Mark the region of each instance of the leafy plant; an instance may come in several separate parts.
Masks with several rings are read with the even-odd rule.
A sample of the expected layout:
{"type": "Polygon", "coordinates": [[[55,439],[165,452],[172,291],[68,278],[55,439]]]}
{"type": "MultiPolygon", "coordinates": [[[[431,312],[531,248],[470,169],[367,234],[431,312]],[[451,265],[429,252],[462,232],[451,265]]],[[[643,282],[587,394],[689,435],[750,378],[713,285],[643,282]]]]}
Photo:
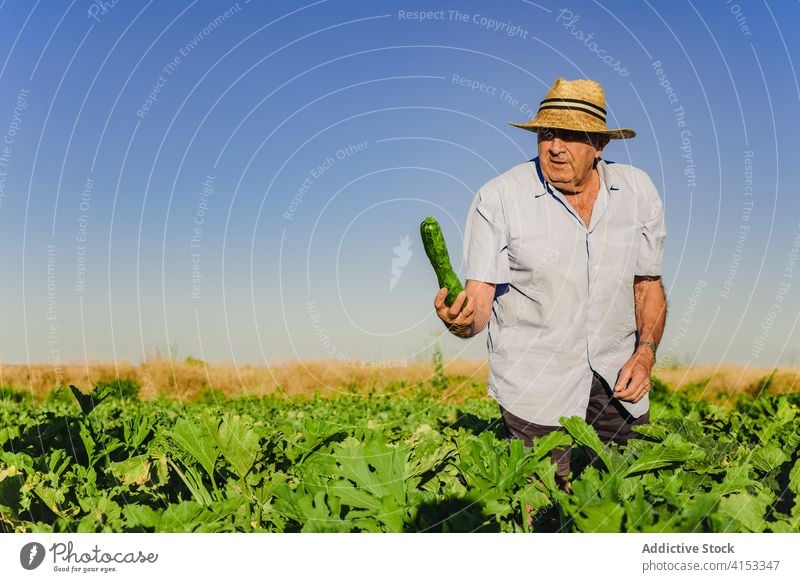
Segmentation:
{"type": "Polygon", "coordinates": [[[636,428],[640,437],[624,447],[602,443],[594,429],[579,417],[561,419],[565,431],[556,431],[526,447],[519,440],[507,441],[497,429],[498,406],[489,399],[470,399],[455,405],[440,396],[449,381],[437,346],[433,386],[402,397],[356,393],[291,401],[285,397],[206,399],[184,404],[162,400],[145,402],[132,398],[134,384],[100,383],[88,395],[74,388],[38,403],[26,398],[0,398],[0,413],[6,421],[0,431],[0,531],[43,532],[106,531],[235,532],[250,531],[343,532],[468,531],[797,532],[800,528],[800,394],[742,396],[734,407],[724,407],[683,395],[654,390],[652,424],[636,428]],[[570,494],[557,487],[551,451],[570,445],[579,463],[574,463],[570,494]]]}

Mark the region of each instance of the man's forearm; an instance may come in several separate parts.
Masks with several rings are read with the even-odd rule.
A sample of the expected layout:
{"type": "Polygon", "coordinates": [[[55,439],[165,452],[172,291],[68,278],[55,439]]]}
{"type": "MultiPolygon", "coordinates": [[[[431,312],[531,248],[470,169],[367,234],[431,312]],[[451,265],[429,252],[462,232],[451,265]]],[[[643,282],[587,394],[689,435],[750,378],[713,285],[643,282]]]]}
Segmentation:
{"type": "Polygon", "coordinates": [[[636,322],[639,341],[640,346],[643,342],[651,343],[657,346],[662,338],[666,316],[666,299],[661,279],[652,277],[636,277],[634,284],[634,295],[636,322]]]}

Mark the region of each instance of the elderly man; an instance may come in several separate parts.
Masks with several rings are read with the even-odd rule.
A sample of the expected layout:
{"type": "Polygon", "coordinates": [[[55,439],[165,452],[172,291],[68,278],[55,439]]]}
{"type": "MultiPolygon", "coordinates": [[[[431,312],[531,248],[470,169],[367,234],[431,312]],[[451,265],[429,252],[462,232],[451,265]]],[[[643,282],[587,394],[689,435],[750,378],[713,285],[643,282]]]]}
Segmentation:
{"type": "MultiPolygon", "coordinates": [[[[449,308],[444,304],[447,289],[441,289],[433,302],[439,317],[453,334],[468,339],[489,324],[488,345],[490,368],[488,393],[497,401],[509,437],[523,439],[529,447],[533,438],[559,429],[559,418],[578,415],[594,426],[603,441],[624,444],[634,433],[630,427],[648,422],[650,379],[665,321],[666,301],[661,279],[663,247],[666,233],[662,202],[648,174],[632,166],[603,161],[601,154],[609,140],[635,137],[634,130],[607,128],[604,91],[598,83],[588,80],[569,81],[558,78],[530,122],[512,125],[538,133],[538,158],[516,166],[486,183],[477,193],[468,215],[465,233],[466,288],[449,308]]],[[[554,452],[558,476],[565,479],[571,471],[569,450],[554,452]]]]}

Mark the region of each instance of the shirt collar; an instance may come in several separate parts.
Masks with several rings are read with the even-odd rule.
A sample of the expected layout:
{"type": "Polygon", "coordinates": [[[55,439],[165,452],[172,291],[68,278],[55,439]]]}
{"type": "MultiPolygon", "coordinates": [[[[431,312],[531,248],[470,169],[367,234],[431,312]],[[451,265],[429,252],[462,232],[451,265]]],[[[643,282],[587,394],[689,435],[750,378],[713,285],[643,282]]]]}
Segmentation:
{"type": "MultiPolygon", "coordinates": [[[[604,183],[609,194],[613,191],[619,189],[616,173],[610,164],[605,161],[601,158],[598,162],[597,167],[599,173],[602,181],[604,183]]],[[[544,177],[541,169],[538,156],[532,160],[538,179],[534,181],[534,197],[539,197],[547,193],[552,188],[544,177]]]]}

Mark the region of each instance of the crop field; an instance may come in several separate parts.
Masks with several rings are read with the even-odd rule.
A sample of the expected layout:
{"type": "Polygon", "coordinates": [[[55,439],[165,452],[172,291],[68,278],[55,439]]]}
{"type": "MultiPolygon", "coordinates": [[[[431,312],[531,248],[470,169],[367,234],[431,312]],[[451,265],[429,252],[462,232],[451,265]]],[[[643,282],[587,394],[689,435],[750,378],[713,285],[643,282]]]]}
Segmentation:
{"type": "Polygon", "coordinates": [[[565,431],[539,440],[531,450],[505,439],[496,403],[485,396],[485,379],[444,367],[439,359],[427,375],[411,369],[381,386],[346,383],[337,390],[294,392],[288,388],[239,394],[210,386],[179,397],[156,391],[146,394],[140,376],[93,382],[93,390],[64,387],[39,393],[10,386],[6,367],[0,407],[0,531],[11,532],[673,532],[800,532],[800,393],[778,384],[773,373],[743,390],[708,389],[708,379],[678,386],[660,379],[654,383],[651,425],[641,429],[641,437],[624,448],[601,445],[593,429],[578,418],[563,419],[565,431]],[[550,450],[564,445],[574,445],[571,493],[556,487],[550,450]]]}

